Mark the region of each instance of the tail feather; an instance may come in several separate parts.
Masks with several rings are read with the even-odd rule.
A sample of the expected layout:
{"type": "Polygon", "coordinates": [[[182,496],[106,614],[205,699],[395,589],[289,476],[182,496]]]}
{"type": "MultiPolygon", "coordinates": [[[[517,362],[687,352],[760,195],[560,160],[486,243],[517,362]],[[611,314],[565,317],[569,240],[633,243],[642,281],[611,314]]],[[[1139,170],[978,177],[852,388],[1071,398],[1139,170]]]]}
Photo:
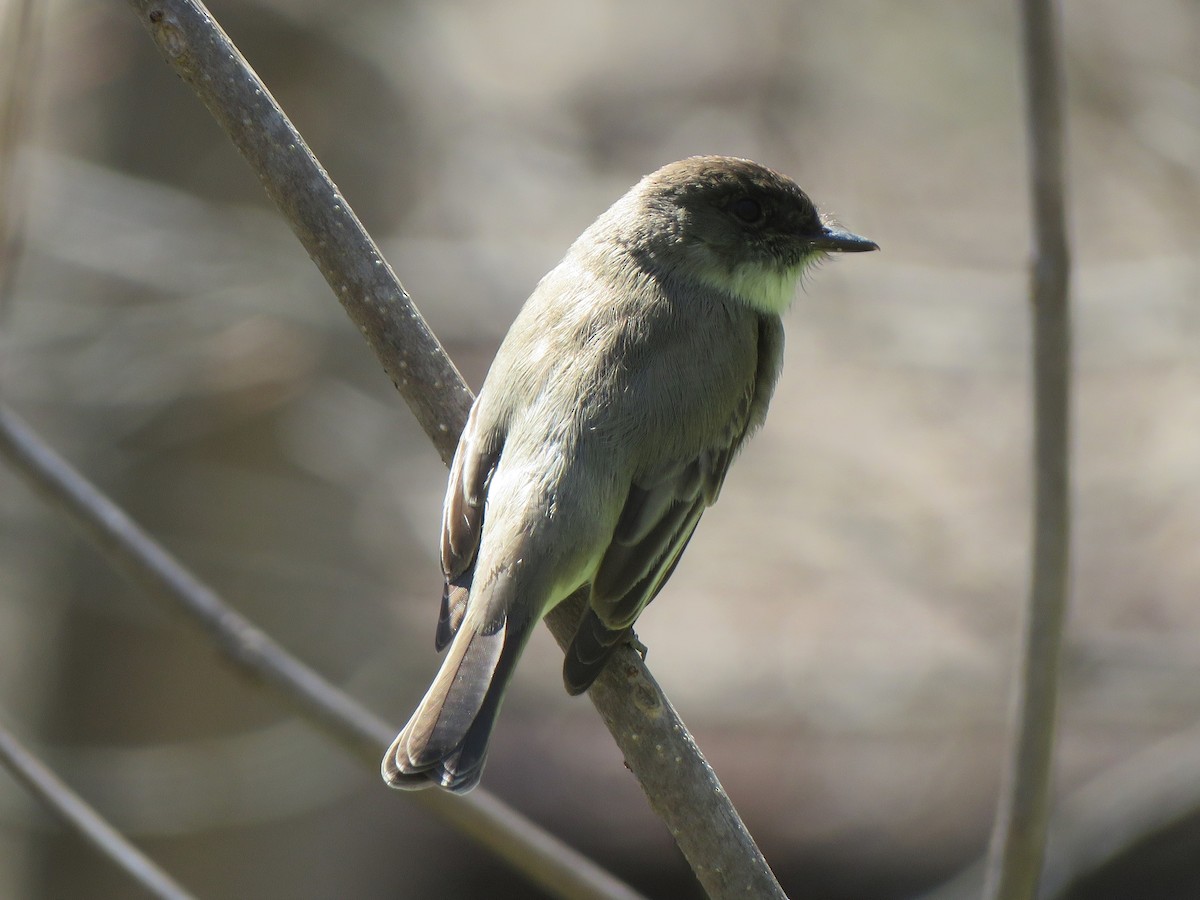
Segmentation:
{"type": "Polygon", "coordinates": [[[471,572],[454,582],[447,580],[443,593],[435,637],[435,648],[439,653],[449,644],[460,628],[466,613],[471,583],[471,572]]]}
{"type": "Polygon", "coordinates": [[[429,690],[384,757],[382,768],[383,779],[394,788],[413,790],[437,785],[455,792],[469,791],[480,779],[486,758],[488,741],[517,660],[532,629],[529,624],[506,619],[486,630],[477,630],[467,621],[451,643],[449,653],[429,690]]]}

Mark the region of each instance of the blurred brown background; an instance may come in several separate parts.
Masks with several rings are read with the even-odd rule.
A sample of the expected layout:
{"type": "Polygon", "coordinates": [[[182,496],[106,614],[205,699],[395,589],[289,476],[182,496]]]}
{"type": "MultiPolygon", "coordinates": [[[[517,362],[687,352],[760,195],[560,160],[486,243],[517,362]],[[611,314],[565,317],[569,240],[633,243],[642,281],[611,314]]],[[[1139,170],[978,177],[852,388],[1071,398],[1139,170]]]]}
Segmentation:
{"type": "MultiPolygon", "coordinates": [[[[647,170],[696,152],[744,155],[782,170],[884,252],[831,263],[815,274],[788,318],[788,359],[769,423],[738,463],[668,588],[640,622],[650,662],[793,897],[902,898],[936,884],[982,851],[993,808],[1029,537],[1027,266],[1030,246],[1015,4],[1000,2],[429,2],[221,0],[210,7],[309,140],[475,388],[521,300],[588,222],[647,170]]],[[[0,395],[229,600],[300,656],[399,725],[437,668],[432,641],[440,583],[435,553],[444,469],[245,165],[121,3],[63,0],[42,7],[42,59],[18,169],[25,247],[0,324],[0,395]]],[[[1189,0],[1097,1],[1065,8],[1077,352],[1075,577],[1058,771],[1061,791],[1200,719],[1200,5],[1189,0]]],[[[340,753],[268,694],[230,674],[204,642],[146,602],[0,467],[0,709],[66,778],[189,888],[206,897],[534,897],[534,890],[340,753]]],[[[497,733],[484,785],[658,899],[699,894],[589,704],[562,693],[558,651],[542,632],[527,654],[497,733]]],[[[0,777],[0,897],[128,897],[130,884],[0,777]]],[[[1073,897],[1200,897],[1200,827],[1193,817],[1162,842],[1132,848],[1121,867],[1073,897]]]]}

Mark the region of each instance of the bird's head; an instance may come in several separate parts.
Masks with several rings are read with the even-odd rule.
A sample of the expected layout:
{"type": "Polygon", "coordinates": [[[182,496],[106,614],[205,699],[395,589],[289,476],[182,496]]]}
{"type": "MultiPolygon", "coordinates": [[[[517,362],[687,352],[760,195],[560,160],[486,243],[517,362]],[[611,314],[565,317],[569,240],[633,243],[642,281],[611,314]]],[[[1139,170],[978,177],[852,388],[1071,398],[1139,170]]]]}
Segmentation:
{"type": "Polygon", "coordinates": [[[696,279],[765,312],[780,314],[790,305],[803,270],[832,252],[858,252],[879,249],[874,242],[840,229],[822,214],[794,181],[754,162],[728,157],[693,157],[666,166],[643,178],[623,200],[622,223],[635,226],[622,235],[627,249],[644,257],[645,264],[672,277],[696,279]]]}

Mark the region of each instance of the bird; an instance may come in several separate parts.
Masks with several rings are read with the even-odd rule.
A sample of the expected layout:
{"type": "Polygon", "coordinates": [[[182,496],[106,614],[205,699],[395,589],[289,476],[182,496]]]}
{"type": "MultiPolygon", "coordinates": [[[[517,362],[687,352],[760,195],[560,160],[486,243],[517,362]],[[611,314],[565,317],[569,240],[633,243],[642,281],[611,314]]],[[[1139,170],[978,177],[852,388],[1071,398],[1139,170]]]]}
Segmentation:
{"type": "Polygon", "coordinates": [[[700,155],[671,163],[644,177],[588,227],[532,292],[504,339],[475,401],[452,460],[443,510],[440,553],[445,583],[434,642],[446,657],[423,699],[384,757],[381,769],[386,784],[399,789],[442,788],[462,794],[481,779],[491,733],[518,660],[539,619],[578,589],[586,592],[587,607],[564,656],[563,683],[571,695],[586,692],[617,648],[633,639],[633,624],[672,574],[704,511],[717,500],[732,459],[764,419],[781,368],[784,340],[782,319],[806,270],[831,253],[877,250],[876,243],[844,230],[822,213],[792,179],[747,159],[700,155]]]}

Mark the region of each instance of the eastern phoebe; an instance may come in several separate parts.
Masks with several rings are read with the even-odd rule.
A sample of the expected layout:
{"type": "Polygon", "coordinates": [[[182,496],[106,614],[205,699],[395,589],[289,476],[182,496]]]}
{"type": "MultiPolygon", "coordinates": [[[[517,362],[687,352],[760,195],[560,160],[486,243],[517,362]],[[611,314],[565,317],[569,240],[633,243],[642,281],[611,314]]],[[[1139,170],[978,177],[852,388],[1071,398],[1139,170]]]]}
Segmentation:
{"type": "Polygon", "coordinates": [[[747,437],[763,422],[782,360],[783,330],[780,315],[790,304],[803,271],[830,252],[869,251],[878,245],[832,226],[794,181],[748,160],[695,156],[647,175],[588,228],[530,296],[504,340],[471,412],[452,462],[443,513],[441,555],[445,582],[435,646],[450,649],[428,692],[383,759],[382,776],[393,788],[416,789],[435,785],[462,793],[480,781],[491,731],[519,656],[539,619],[577,589],[588,585],[590,602],[565,657],[564,680],[569,694],[585,692],[670,576],[706,507],[715,502],[731,461],[747,437]]]}

